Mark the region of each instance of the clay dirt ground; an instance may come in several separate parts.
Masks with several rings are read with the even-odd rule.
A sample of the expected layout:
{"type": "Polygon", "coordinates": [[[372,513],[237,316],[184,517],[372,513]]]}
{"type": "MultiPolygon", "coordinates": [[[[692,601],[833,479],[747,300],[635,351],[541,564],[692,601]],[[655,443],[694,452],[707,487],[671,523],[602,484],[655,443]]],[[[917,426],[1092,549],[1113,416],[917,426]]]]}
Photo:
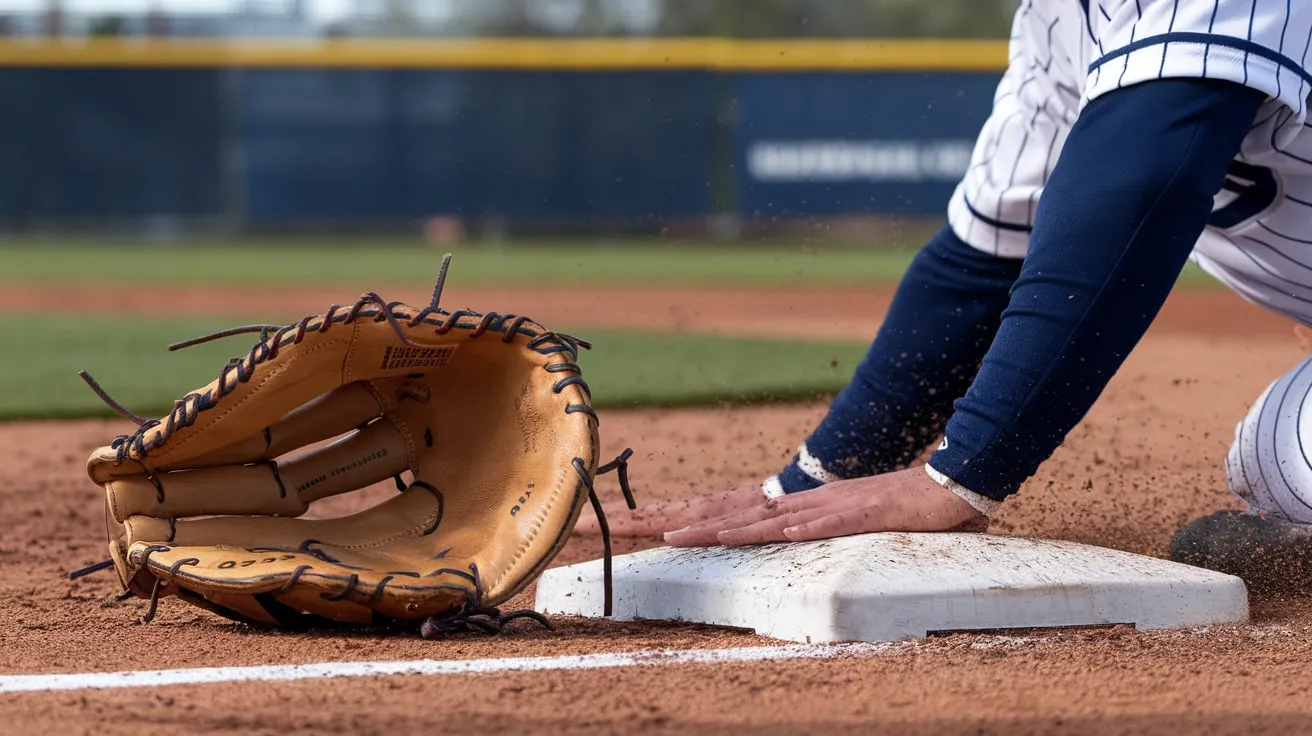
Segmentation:
{"type": "MultiPolygon", "coordinates": [[[[1122,629],[1012,637],[960,635],[898,645],[879,655],[841,660],[646,666],[608,670],[454,676],[407,676],[0,695],[0,731],[19,733],[340,733],[480,732],[718,733],[749,729],[765,733],[1292,733],[1309,731],[1312,606],[1300,600],[1254,600],[1252,623],[1197,631],[1145,633],[1122,629]]],[[[517,623],[504,637],[429,641],[402,635],[260,633],[167,600],[154,623],[140,624],[144,601],[115,602],[112,574],[68,582],[65,573],[102,557],[104,537],[100,492],[83,476],[86,453],[124,429],[120,422],[84,421],[0,425],[6,458],[0,465],[0,490],[9,527],[1,537],[0,675],[398,659],[465,659],[772,644],[748,633],[693,626],[559,620],[554,633],[517,623]]],[[[1175,527],[1198,514],[1235,506],[1224,489],[1223,459],[1235,422],[1270,381],[1302,357],[1287,325],[1219,289],[1180,291],[1086,421],[1004,511],[992,532],[1055,537],[1161,556],[1175,527]]],[[[644,327],[867,338],[890,298],[886,290],[769,293],[618,291],[591,294],[454,292],[448,303],[525,313],[550,323],[637,324],[644,327]]],[[[776,469],[825,408],[820,404],[602,413],[603,455],[634,447],[633,480],[642,501],[721,489],[776,469]]],[[[275,299],[255,293],[191,290],[179,294],[179,310],[295,316],[354,295],[306,292],[275,299]]],[[[150,307],[131,292],[90,291],[80,287],[41,304],[130,310],[150,307]]],[[[575,536],[557,563],[598,557],[598,540],[575,536]]],[[[0,304],[12,312],[34,303],[12,288],[0,304]]],[[[620,512],[612,479],[601,484],[613,513],[620,512]]],[[[658,542],[619,542],[620,553],[658,542]]],[[[531,605],[531,589],[516,602],[531,605]]]]}

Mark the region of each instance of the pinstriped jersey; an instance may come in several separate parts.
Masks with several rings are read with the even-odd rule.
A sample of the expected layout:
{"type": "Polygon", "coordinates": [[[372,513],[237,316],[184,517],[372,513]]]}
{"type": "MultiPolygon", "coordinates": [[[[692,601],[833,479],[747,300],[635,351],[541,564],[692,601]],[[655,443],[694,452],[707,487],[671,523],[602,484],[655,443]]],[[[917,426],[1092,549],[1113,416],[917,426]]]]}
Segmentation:
{"type": "Polygon", "coordinates": [[[1309,49],[1312,45],[1312,3],[1307,0],[1024,0],[1013,20],[1008,67],[996,91],[993,109],[977,140],[969,170],[954,193],[947,212],[955,233],[976,248],[1007,257],[1023,257],[1043,188],[1072,125],[1089,101],[1122,87],[1167,77],[1220,79],[1245,84],[1269,95],[1214,201],[1209,225],[1196,246],[1193,259],[1209,272],[1247,298],[1305,323],[1312,324],[1312,129],[1307,122],[1307,99],[1312,90],[1309,49]]]}

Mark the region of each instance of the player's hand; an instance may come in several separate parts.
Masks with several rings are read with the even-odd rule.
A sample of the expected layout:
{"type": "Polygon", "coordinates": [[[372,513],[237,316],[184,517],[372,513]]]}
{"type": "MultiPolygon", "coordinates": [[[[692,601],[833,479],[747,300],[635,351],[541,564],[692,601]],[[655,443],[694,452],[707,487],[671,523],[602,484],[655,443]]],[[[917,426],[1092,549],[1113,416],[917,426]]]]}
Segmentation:
{"type": "Polygon", "coordinates": [[[938,531],[984,531],[988,520],[959,497],[936,483],[919,467],[883,475],[833,482],[816,489],[758,503],[746,510],[719,516],[664,535],[665,541],[673,546],[737,546],[790,541],[799,542],[881,531],[931,532],[938,531]]]}
{"type": "MultiPolygon", "coordinates": [[[[664,500],[651,503],[640,503],[638,510],[631,511],[621,505],[618,513],[612,509],[606,516],[611,536],[626,537],[660,537],[664,532],[685,527],[698,522],[731,514],[758,506],[765,500],[760,483],[741,486],[729,491],[717,492],[691,498],[664,500]]],[[[576,524],[575,533],[586,534],[599,534],[599,526],[595,516],[589,508],[585,508],[576,524]]]]}

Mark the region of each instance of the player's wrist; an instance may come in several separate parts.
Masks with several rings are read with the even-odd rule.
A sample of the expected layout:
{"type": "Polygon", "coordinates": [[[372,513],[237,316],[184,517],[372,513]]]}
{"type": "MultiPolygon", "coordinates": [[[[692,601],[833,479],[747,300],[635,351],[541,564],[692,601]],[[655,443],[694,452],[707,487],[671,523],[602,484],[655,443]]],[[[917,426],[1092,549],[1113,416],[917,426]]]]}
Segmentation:
{"type": "Polygon", "coordinates": [[[778,473],[767,478],[762,484],[761,489],[763,494],[767,499],[780,497],[788,494],[815,489],[840,478],[826,469],[821,461],[812,454],[804,442],[799,447],[791,461],[778,473]]]}
{"type": "Polygon", "coordinates": [[[943,487],[964,501],[983,516],[991,518],[1001,506],[1002,502],[987,497],[971,490],[953,480],[927,463],[924,467],[928,475],[934,482],[943,487]]]}

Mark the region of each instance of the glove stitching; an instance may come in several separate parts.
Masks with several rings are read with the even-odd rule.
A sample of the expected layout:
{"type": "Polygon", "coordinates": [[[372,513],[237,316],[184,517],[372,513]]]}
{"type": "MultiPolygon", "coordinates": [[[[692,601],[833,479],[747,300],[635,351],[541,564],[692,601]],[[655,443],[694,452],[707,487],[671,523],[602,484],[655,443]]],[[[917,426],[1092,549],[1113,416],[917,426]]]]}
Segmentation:
{"type": "Polygon", "coordinates": [[[388,394],[378,387],[375,381],[371,380],[361,381],[366,389],[374,398],[378,406],[378,413],[383,414],[392,410],[394,406],[388,394]]]}
{"type": "MultiPolygon", "coordinates": [[[[511,562],[502,569],[497,577],[492,580],[491,587],[496,588],[522,560],[536,542],[547,518],[549,518],[560,494],[553,494],[535,517],[533,525],[525,534],[511,562]]],[[[583,401],[590,399],[590,391],[580,375],[563,378],[553,386],[553,393],[560,394],[563,389],[573,385],[577,388],[583,401]]],[[[552,374],[568,371],[582,372],[577,363],[550,355],[543,369],[552,374]]],[[[591,414],[595,418],[595,413],[591,414]]]]}
{"type": "Polygon", "coordinates": [[[416,441],[410,427],[392,412],[381,414],[381,419],[391,424],[401,438],[405,446],[408,469],[414,474],[418,474],[419,460],[416,441]]]}
{"type": "Polygon", "coordinates": [[[344,385],[353,382],[353,373],[352,368],[360,339],[361,327],[361,323],[357,322],[352,325],[351,336],[349,340],[343,360],[341,383],[344,385]]]}
{"type": "MultiPolygon", "coordinates": [[[[230,399],[222,404],[222,410],[213,421],[210,426],[222,421],[245,403],[258,395],[263,385],[294,363],[288,362],[274,364],[265,364],[271,366],[269,370],[262,373],[257,383],[245,383],[252,388],[243,396],[234,400],[230,399]]],[[[174,433],[150,449],[160,451],[132,458],[144,464],[148,457],[158,465],[167,463],[169,458],[179,453],[190,443],[205,435],[197,433],[179,437],[174,433]]],[[[340,340],[333,340],[329,342],[308,346],[296,355],[310,356],[320,351],[333,348],[340,344],[340,340]]],[[[220,408],[220,399],[215,401],[211,408],[220,408]]],[[[158,432],[164,431],[159,427],[155,427],[158,432]]]]}

